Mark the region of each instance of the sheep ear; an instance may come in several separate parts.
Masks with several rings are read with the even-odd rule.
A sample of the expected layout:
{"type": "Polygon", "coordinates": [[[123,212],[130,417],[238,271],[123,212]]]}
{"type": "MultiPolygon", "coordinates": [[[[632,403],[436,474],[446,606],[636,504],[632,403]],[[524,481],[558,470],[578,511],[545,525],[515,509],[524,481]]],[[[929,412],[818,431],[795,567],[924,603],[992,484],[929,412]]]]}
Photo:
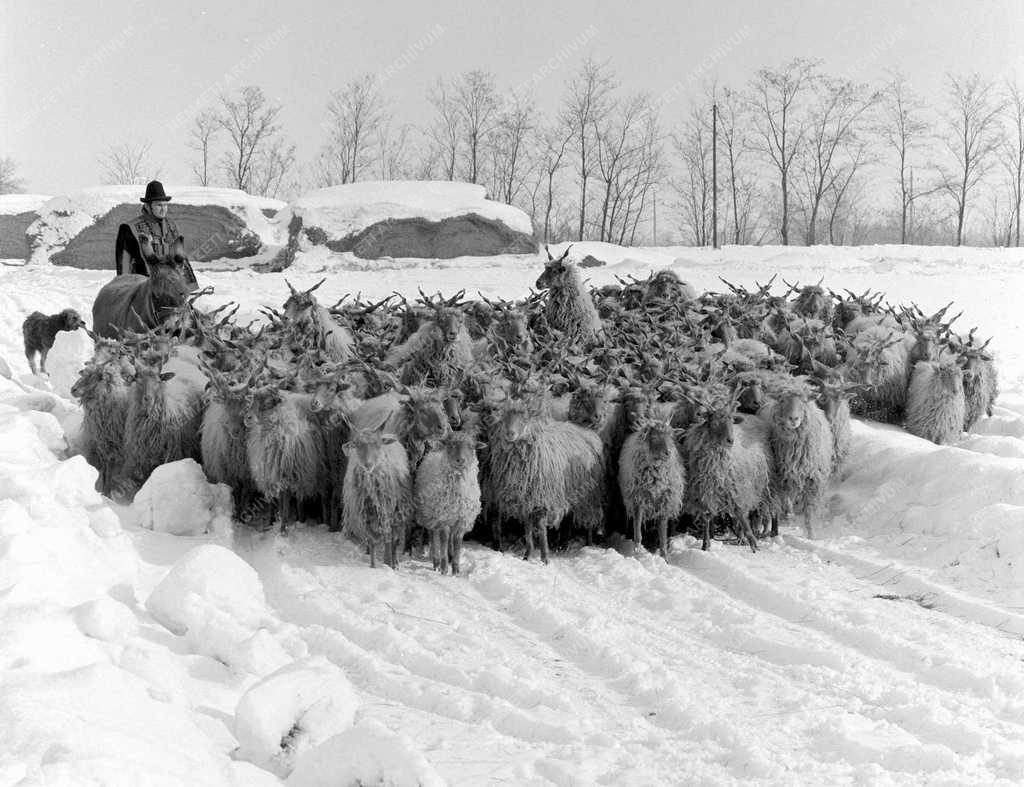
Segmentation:
{"type": "Polygon", "coordinates": [[[734,424],[738,424],[742,423],[744,419],[742,415],[734,415],[732,419],[734,424]]]}
{"type": "Polygon", "coordinates": [[[485,443],[480,441],[476,441],[474,445],[475,450],[483,450],[487,448],[487,444],[485,443]]]}
{"type": "Polygon", "coordinates": [[[351,443],[345,443],[342,447],[343,452],[347,456],[351,456],[353,451],[353,447],[351,443]]]}
{"type": "Polygon", "coordinates": [[[385,445],[389,445],[397,442],[397,437],[392,434],[386,434],[381,436],[381,442],[385,445]]]}
{"type": "Polygon", "coordinates": [[[160,374],[160,381],[167,381],[175,376],[175,372],[165,372],[160,374]]]}

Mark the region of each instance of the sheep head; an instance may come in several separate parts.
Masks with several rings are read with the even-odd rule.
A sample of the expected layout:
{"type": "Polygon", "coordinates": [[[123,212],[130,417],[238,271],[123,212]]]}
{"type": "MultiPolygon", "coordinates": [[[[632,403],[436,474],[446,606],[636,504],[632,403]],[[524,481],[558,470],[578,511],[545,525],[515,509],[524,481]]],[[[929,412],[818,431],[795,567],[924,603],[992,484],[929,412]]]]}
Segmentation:
{"type": "Polygon", "coordinates": [[[289,320],[300,321],[309,318],[313,309],[317,304],[317,299],[311,294],[327,280],[323,279],[308,290],[300,291],[295,288],[286,280],[286,284],[289,288],[290,294],[283,307],[284,314],[289,320]]]}
{"type": "Polygon", "coordinates": [[[555,289],[566,286],[568,277],[572,275],[573,267],[567,260],[572,245],[570,244],[559,258],[555,259],[546,246],[548,261],[543,272],[538,278],[535,285],[538,290],[555,289]]]}
{"type": "Polygon", "coordinates": [[[372,472],[381,468],[387,460],[386,447],[397,442],[397,437],[392,434],[383,434],[375,430],[357,430],[351,436],[349,441],[343,445],[343,451],[350,461],[356,462],[368,471],[372,472]]]}

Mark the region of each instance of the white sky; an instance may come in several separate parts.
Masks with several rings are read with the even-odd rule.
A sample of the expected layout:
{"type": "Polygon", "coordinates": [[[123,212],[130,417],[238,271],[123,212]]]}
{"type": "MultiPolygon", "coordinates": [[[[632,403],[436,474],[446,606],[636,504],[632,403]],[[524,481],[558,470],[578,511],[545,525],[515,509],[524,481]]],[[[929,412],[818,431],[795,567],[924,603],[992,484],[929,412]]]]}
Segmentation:
{"type": "MultiPolygon", "coordinates": [[[[684,96],[696,93],[703,78],[741,86],[758,67],[779,64],[795,56],[819,57],[831,73],[873,80],[887,67],[901,67],[927,100],[940,101],[946,72],[976,71],[998,79],[1024,76],[1024,0],[945,2],[865,0],[844,3],[806,0],[692,2],[637,0],[626,3],[454,0],[361,3],[300,0],[269,8],[254,2],[175,2],[0,0],[0,156],[13,156],[30,192],[56,193],[100,182],[99,157],[106,146],[125,141],[153,141],[151,158],[166,183],[190,182],[186,119],[220,90],[255,83],[284,107],[280,118],[287,136],[298,144],[299,161],[310,159],[325,139],[321,124],[329,92],[364,72],[388,73],[384,89],[399,120],[421,122],[428,116],[426,93],[434,78],[480,67],[492,70],[503,88],[536,80],[535,99],[547,114],[554,111],[569,74],[587,54],[610,60],[624,88],[662,94],[681,83],[684,96]],[[585,44],[566,48],[581,37],[585,44]]],[[[687,103],[679,100],[665,111],[666,121],[681,118],[687,103]]]]}

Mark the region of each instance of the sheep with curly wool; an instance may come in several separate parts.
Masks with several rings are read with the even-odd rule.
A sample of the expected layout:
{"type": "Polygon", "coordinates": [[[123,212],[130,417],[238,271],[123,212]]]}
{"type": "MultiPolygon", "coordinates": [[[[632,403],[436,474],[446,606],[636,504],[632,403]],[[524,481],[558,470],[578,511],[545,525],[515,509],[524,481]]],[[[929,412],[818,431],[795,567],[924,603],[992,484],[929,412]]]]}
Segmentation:
{"type": "Polygon", "coordinates": [[[243,419],[247,430],[246,446],[249,469],[257,489],[263,496],[276,503],[283,525],[290,521],[290,502],[297,502],[306,499],[318,498],[327,505],[329,501],[322,501],[327,478],[327,449],[324,431],[311,407],[312,397],[309,393],[279,390],[269,384],[254,390],[252,406],[243,419]]]}
{"type": "Polygon", "coordinates": [[[994,404],[998,395],[998,374],[993,357],[982,351],[975,349],[961,352],[965,359],[963,367],[963,384],[966,407],[965,412],[964,429],[970,431],[983,415],[992,416],[994,404]]]}
{"type": "Polygon", "coordinates": [[[860,394],[853,402],[853,413],[887,423],[900,423],[903,418],[910,372],[909,357],[911,342],[909,335],[883,325],[876,324],[865,328],[854,337],[847,360],[848,376],[851,381],[864,384],[860,394]]]}
{"type": "Polygon", "coordinates": [[[200,446],[204,471],[210,482],[227,484],[231,488],[236,516],[241,516],[246,506],[250,504],[255,494],[255,488],[248,461],[245,415],[252,403],[251,379],[234,383],[224,375],[211,369],[208,373],[210,381],[205,393],[206,406],[202,417],[200,446]]]}
{"type": "Polygon", "coordinates": [[[123,475],[141,486],[154,469],[162,464],[188,458],[200,460],[200,434],[203,412],[206,377],[189,361],[173,357],[162,363],[158,360],[152,363],[140,357],[135,364],[135,375],[126,416],[123,475]]]}
{"type": "Polygon", "coordinates": [[[427,452],[415,472],[414,488],[415,522],[431,534],[431,558],[434,569],[446,574],[450,564],[453,575],[459,574],[463,538],[472,527],[482,508],[476,434],[466,431],[456,431],[448,434],[427,452]]]}
{"type": "MultiPolygon", "coordinates": [[[[813,539],[813,519],[818,513],[834,468],[834,441],[832,428],[825,415],[807,391],[791,391],[769,401],[760,413],[770,424],[769,440],[774,476],[775,495],[785,511],[803,515],[807,536],[813,539]]],[[[772,535],[777,534],[774,522],[772,535]]]]}
{"type": "Polygon", "coordinates": [[[347,462],[343,484],[344,508],[342,514],[343,531],[354,539],[365,542],[369,549],[371,567],[375,567],[377,543],[385,544],[385,561],[393,568],[397,568],[402,541],[415,515],[413,479],[405,449],[394,435],[383,434],[376,430],[354,430],[348,443],[344,446],[347,462]]]}
{"type": "Polygon", "coordinates": [[[603,330],[603,324],[592,297],[582,278],[577,266],[566,259],[569,252],[569,248],[556,260],[548,253],[549,260],[536,282],[537,289],[546,291],[544,314],[548,326],[564,333],[569,341],[586,344],[596,339],[603,330]]]}
{"type": "Polygon", "coordinates": [[[959,438],[964,427],[966,416],[966,404],[962,370],[954,359],[947,357],[939,361],[919,361],[914,367],[907,396],[905,427],[910,433],[938,444],[947,444],[959,438]]]}
{"type": "Polygon", "coordinates": [[[102,495],[112,495],[116,476],[124,466],[126,419],[136,369],[127,359],[113,352],[106,352],[99,344],[96,357],[79,372],[79,378],[70,391],[83,408],[81,436],[82,454],[88,463],[98,470],[98,489],[102,495]]]}
{"type": "Polygon", "coordinates": [[[567,514],[572,513],[576,524],[586,529],[599,530],[603,526],[605,465],[601,441],[596,433],[571,423],[553,420],[546,412],[542,395],[532,394],[522,398],[512,398],[502,404],[488,434],[488,487],[497,515],[524,523],[526,539],[526,560],[533,554],[535,536],[539,537],[542,562],[547,563],[549,558],[548,529],[558,527],[567,514]]]}
{"type": "Polygon", "coordinates": [[[643,526],[652,523],[657,524],[660,556],[667,559],[668,549],[668,524],[681,514],[685,500],[686,480],[685,462],[676,441],[675,432],[667,420],[645,420],[637,431],[626,437],[618,458],[618,482],[628,519],[632,522],[635,548],[641,550],[643,526]]]}
{"type": "Polygon", "coordinates": [[[314,337],[329,359],[339,362],[351,360],[355,355],[355,341],[350,331],[345,327],[336,323],[327,308],[319,304],[312,293],[327,280],[323,279],[308,290],[300,291],[295,288],[286,280],[290,294],[283,307],[283,313],[288,327],[298,344],[305,344],[310,336],[314,337]]]}
{"type": "Polygon", "coordinates": [[[456,384],[475,363],[473,342],[466,327],[463,310],[453,305],[435,305],[431,318],[424,320],[413,334],[402,343],[391,348],[384,357],[385,364],[399,370],[399,379],[404,385],[417,384],[449,387],[456,384]]]}
{"type": "Polygon", "coordinates": [[[756,416],[737,417],[735,397],[726,401],[705,405],[694,424],[687,431],[683,444],[686,475],[685,510],[692,514],[702,534],[702,550],[710,548],[711,524],[716,517],[727,516],[733,522],[739,536],[756,552],[757,542],[751,523],[752,513],[760,521],[775,518],[775,503],[772,493],[771,460],[767,424],[756,416]]]}
{"type": "Polygon", "coordinates": [[[853,394],[853,388],[840,379],[820,380],[817,401],[830,425],[833,438],[833,450],[832,477],[837,475],[849,453],[852,439],[850,401],[853,394]]]}

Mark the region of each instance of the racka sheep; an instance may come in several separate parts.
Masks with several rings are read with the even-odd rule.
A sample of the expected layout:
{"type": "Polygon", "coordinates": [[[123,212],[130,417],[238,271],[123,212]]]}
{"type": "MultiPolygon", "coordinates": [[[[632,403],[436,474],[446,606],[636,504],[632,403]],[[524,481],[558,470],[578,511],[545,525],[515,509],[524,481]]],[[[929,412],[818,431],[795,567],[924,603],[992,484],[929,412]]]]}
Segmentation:
{"type": "Polygon", "coordinates": [[[324,432],[311,408],[312,395],[305,393],[280,390],[270,384],[254,390],[252,407],[243,419],[247,430],[246,448],[249,467],[254,483],[261,494],[277,503],[283,527],[291,519],[289,504],[294,497],[297,515],[298,501],[324,496],[327,478],[327,449],[324,432]]]}
{"type": "Polygon", "coordinates": [[[375,567],[376,545],[382,541],[385,546],[385,560],[393,568],[397,568],[402,541],[414,516],[413,483],[406,451],[394,435],[382,434],[375,430],[355,430],[344,447],[347,463],[343,484],[344,508],[342,514],[343,529],[350,537],[366,542],[369,548],[371,567],[375,567]]]}
{"type": "Polygon", "coordinates": [[[479,482],[479,465],[476,453],[478,446],[474,432],[462,431],[450,433],[426,454],[416,471],[414,489],[416,523],[431,533],[431,558],[435,570],[446,573],[450,562],[452,573],[459,574],[463,537],[472,527],[481,510],[481,490],[479,482]]]}
{"type": "Polygon", "coordinates": [[[504,402],[488,435],[489,492],[493,495],[491,502],[499,516],[524,522],[527,548],[525,557],[529,560],[534,548],[534,535],[539,536],[542,562],[549,562],[548,528],[558,527],[565,516],[572,512],[577,526],[597,530],[603,526],[605,466],[600,438],[593,432],[570,423],[553,420],[545,411],[543,396],[533,393],[523,398],[511,398],[504,402]]]}
{"type": "Polygon", "coordinates": [[[770,445],[773,464],[776,497],[786,510],[803,514],[807,536],[813,537],[812,519],[818,512],[833,470],[834,445],[832,429],[824,413],[817,405],[807,391],[792,390],[769,402],[761,413],[770,423],[770,445]]]}
{"type": "Polygon", "coordinates": [[[76,310],[70,308],[49,316],[37,311],[32,313],[24,320],[22,328],[25,354],[33,374],[46,373],[46,362],[47,356],[55,341],[56,334],[61,331],[74,331],[87,325],[76,310]],[[37,353],[39,357],[39,369],[36,365],[37,353]]]}
{"type": "Polygon", "coordinates": [[[751,525],[750,517],[753,512],[762,521],[771,518],[774,522],[775,506],[772,494],[770,449],[767,442],[767,425],[756,416],[747,416],[740,420],[736,414],[737,402],[734,396],[722,402],[703,404],[695,423],[688,430],[683,445],[687,476],[685,509],[692,513],[702,533],[702,550],[709,550],[712,521],[719,516],[729,516],[742,539],[756,552],[757,544],[751,525]]]}
{"type": "Polygon", "coordinates": [[[635,549],[640,551],[643,526],[652,522],[657,524],[660,556],[668,558],[668,524],[679,516],[683,508],[686,484],[685,463],[676,443],[674,431],[667,420],[644,420],[638,431],[627,436],[618,459],[618,481],[628,518],[633,524],[635,549]]]}
{"type": "Polygon", "coordinates": [[[456,304],[462,293],[458,293],[453,298],[437,303],[432,302],[424,295],[421,300],[432,309],[431,317],[423,321],[415,332],[401,344],[392,348],[385,356],[385,364],[400,370],[399,380],[406,384],[429,384],[439,386],[450,386],[463,377],[474,363],[473,342],[465,326],[464,313],[456,304]]]}
{"type": "Polygon", "coordinates": [[[287,324],[302,344],[306,342],[310,336],[315,337],[315,346],[321,346],[329,359],[342,362],[353,359],[355,352],[355,341],[348,329],[334,322],[328,309],[318,303],[312,293],[327,280],[323,279],[310,289],[302,291],[297,290],[286,280],[290,293],[282,308],[287,324]]]}
{"type": "Polygon", "coordinates": [[[905,427],[910,433],[941,445],[952,442],[959,437],[964,427],[966,414],[966,403],[964,393],[963,374],[960,366],[949,356],[939,361],[920,361],[914,366],[907,397],[905,427]]]}
{"type": "Polygon", "coordinates": [[[585,343],[592,341],[602,332],[603,324],[592,298],[582,279],[577,266],[566,261],[570,247],[557,260],[549,253],[545,269],[536,282],[537,290],[547,290],[544,315],[549,326],[563,332],[569,341],[585,343]]]}
{"type": "Polygon", "coordinates": [[[235,382],[222,373],[207,368],[209,384],[205,393],[206,405],[202,420],[200,445],[204,471],[211,482],[228,484],[232,490],[236,516],[241,516],[254,497],[255,489],[247,458],[245,416],[252,402],[252,378],[235,382]]]}

